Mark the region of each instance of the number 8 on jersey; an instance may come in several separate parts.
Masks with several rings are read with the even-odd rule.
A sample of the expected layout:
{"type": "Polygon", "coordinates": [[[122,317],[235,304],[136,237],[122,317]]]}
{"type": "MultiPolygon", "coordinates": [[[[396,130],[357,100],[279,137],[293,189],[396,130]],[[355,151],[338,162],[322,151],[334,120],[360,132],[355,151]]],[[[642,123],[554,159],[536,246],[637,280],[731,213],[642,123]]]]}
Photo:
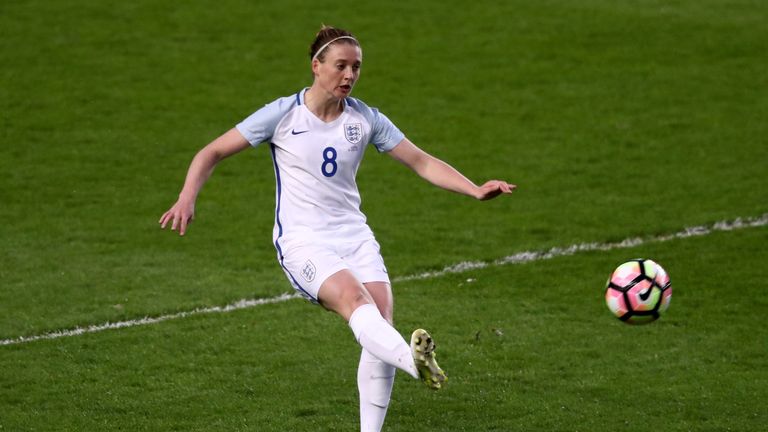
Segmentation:
{"type": "Polygon", "coordinates": [[[333,147],[326,147],[323,151],[323,162],[321,168],[322,173],[326,177],[330,177],[334,176],[338,168],[336,160],[337,156],[337,150],[333,147]]]}

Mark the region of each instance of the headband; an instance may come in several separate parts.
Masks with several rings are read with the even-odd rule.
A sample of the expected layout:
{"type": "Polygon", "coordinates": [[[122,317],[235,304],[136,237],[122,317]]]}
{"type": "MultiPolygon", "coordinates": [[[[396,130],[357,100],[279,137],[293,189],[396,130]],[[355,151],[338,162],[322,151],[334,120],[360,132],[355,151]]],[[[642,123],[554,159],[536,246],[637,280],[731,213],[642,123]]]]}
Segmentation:
{"type": "Polygon", "coordinates": [[[349,39],[355,41],[358,45],[359,47],[359,42],[354,37],[350,36],[341,36],[331,40],[325,44],[321,46],[312,58],[313,61],[331,44],[341,39],[349,39]]]}

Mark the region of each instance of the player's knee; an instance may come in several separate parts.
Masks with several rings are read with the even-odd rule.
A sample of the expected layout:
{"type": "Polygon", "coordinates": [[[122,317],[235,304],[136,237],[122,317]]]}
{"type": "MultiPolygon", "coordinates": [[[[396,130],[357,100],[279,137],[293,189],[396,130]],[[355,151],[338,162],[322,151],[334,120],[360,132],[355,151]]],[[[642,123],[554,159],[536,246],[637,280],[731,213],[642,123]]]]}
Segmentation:
{"type": "Polygon", "coordinates": [[[369,294],[363,290],[357,290],[350,294],[347,303],[350,306],[356,309],[358,307],[367,304],[374,304],[370,298],[369,294]]]}
{"type": "Polygon", "coordinates": [[[352,292],[342,298],[342,308],[348,312],[350,316],[356,310],[361,306],[368,304],[374,304],[367,295],[363,292],[352,292]]]}
{"type": "Polygon", "coordinates": [[[336,290],[337,297],[337,301],[353,310],[362,305],[367,304],[374,304],[373,300],[365,288],[365,287],[358,283],[349,283],[336,290]]]}
{"type": "Polygon", "coordinates": [[[368,293],[363,288],[350,286],[344,289],[336,290],[332,296],[327,295],[321,298],[321,302],[325,307],[338,313],[348,319],[355,310],[361,306],[367,304],[375,304],[368,293]]]}

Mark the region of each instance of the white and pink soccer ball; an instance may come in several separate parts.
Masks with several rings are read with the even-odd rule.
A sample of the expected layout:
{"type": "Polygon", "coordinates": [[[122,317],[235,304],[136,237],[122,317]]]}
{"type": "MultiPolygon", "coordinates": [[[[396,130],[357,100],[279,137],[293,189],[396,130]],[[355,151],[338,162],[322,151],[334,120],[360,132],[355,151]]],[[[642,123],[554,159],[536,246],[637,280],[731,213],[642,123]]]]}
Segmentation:
{"type": "Polygon", "coordinates": [[[635,259],[619,265],[609,278],[605,294],[606,303],[611,312],[622,321],[631,324],[645,324],[656,320],[666,311],[670,303],[672,292],[670,279],[665,270],[657,263],[649,259],[635,259]]]}

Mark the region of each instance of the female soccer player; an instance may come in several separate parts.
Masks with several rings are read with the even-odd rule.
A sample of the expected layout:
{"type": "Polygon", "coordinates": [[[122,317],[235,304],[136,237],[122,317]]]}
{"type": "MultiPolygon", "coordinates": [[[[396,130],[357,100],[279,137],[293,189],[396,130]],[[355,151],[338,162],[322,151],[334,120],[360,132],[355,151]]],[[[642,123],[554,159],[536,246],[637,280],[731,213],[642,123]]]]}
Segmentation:
{"type": "Polygon", "coordinates": [[[447,378],[434,359],[434,342],[425,330],[413,331],[410,346],[393,327],[393,300],[391,286],[378,244],[361,211],[355,176],[367,144],[373,144],[379,152],[387,153],[436,186],[484,200],[512,191],[516,185],[494,179],[478,186],[447,164],[419,149],[383,114],[349,95],[360,76],[362,52],[359,42],[348,31],[323,26],[310,47],[311,68],[314,78],[312,85],[292,96],[279,98],[260,109],[199,151],[191,162],[183,188],[176,203],[159,220],[163,229],[171,222],[171,229],[184,235],[194,216],[194,206],[198,193],[218,162],[249,147],[269,141],[276,179],[276,209],[273,238],[278,260],[292,286],[309,300],[337,313],[346,320],[362,349],[358,372],[361,431],[379,431],[383,425],[397,368],[424,382],[430,388],[439,389],[447,378]]]}

